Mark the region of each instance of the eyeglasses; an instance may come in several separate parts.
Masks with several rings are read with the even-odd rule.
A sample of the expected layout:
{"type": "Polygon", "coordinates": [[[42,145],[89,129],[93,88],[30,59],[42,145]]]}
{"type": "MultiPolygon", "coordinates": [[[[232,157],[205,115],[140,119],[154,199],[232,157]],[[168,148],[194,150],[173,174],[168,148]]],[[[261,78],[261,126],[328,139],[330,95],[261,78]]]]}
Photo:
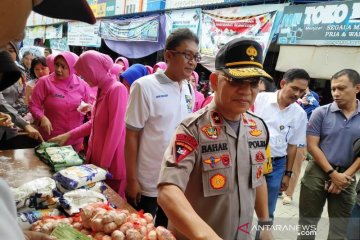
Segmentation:
{"type": "Polygon", "coordinates": [[[232,86],[238,87],[239,86],[243,86],[245,82],[246,83],[248,82],[250,84],[251,88],[258,88],[258,85],[260,81],[260,78],[258,77],[247,78],[241,79],[235,79],[227,75],[223,74],[217,74],[221,76],[222,76],[224,80],[225,80],[232,86]]]}
{"type": "Polygon", "coordinates": [[[194,58],[196,62],[199,63],[201,60],[201,55],[198,53],[195,54],[195,55],[189,52],[182,52],[174,50],[167,50],[176,54],[180,54],[182,55],[188,60],[192,61],[194,58]]]}

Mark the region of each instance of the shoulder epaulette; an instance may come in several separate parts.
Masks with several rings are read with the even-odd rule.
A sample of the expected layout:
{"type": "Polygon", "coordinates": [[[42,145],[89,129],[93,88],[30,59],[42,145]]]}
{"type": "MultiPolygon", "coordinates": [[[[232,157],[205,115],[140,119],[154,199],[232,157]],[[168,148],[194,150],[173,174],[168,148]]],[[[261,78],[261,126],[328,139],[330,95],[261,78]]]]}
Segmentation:
{"type": "Polygon", "coordinates": [[[189,127],[191,125],[200,117],[206,112],[206,108],[207,107],[203,108],[194,113],[193,113],[188,117],[183,120],[181,124],[182,125],[186,127],[189,127]]]}

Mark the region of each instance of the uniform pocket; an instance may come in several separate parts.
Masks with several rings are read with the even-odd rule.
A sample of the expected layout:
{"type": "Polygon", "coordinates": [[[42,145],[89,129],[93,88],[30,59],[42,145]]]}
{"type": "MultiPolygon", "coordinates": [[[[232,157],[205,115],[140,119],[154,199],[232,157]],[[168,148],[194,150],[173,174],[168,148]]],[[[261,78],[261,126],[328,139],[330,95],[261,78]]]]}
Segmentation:
{"type": "Polygon", "coordinates": [[[203,154],[202,157],[202,177],[204,196],[205,197],[220,195],[227,193],[231,190],[233,184],[232,181],[232,160],[228,152],[213,152],[215,153],[203,154]]]}

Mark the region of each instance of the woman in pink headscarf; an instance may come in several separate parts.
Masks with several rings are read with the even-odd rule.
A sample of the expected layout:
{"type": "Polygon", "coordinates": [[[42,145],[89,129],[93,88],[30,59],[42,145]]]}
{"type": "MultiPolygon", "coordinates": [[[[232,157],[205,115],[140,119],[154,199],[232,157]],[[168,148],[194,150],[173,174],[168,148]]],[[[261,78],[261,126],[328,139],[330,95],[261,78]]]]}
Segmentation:
{"type": "Polygon", "coordinates": [[[87,162],[109,170],[113,177],[112,180],[107,181],[108,185],[118,192],[120,196],[125,197],[126,177],[126,169],[124,156],[125,134],[125,117],[128,95],[126,87],[116,79],[118,71],[114,65],[112,59],[107,55],[91,50],[82,54],[75,66],[77,73],[81,75],[89,85],[98,87],[97,101],[92,111],[92,119],[83,125],[64,134],[50,140],[58,143],[61,145],[68,141],[86,136],[90,134],[89,144],[86,156],[87,162]]]}
{"type": "Polygon", "coordinates": [[[160,69],[164,71],[166,70],[167,66],[168,65],[164,62],[159,62],[155,64],[153,68],[153,73],[156,73],[157,70],[160,69]]]}
{"type": "Polygon", "coordinates": [[[193,111],[194,112],[195,112],[200,109],[202,104],[204,100],[205,99],[203,94],[201,92],[197,91],[197,87],[199,79],[199,75],[194,71],[193,71],[191,76],[190,77],[189,81],[192,86],[194,90],[195,96],[195,105],[193,111]]]}
{"type": "MultiPolygon", "coordinates": [[[[89,88],[88,84],[74,74],[75,71],[74,66],[78,56],[70,52],[66,52],[66,51],[59,54],[54,58],[55,68],[55,72],[47,76],[40,78],[36,84],[33,90],[29,107],[32,115],[40,124],[39,130],[45,141],[53,137],[67,132],[81,125],[84,120],[84,115],[77,110],[82,101],[87,103],[91,103],[89,88]]],[[[79,137],[79,139],[70,140],[66,143],[69,145],[73,145],[74,149],[78,151],[81,150],[83,139],[79,137]]]]}
{"type": "Polygon", "coordinates": [[[121,66],[122,68],[121,72],[119,73],[121,73],[128,69],[129,67],[129,62],[127,58],[123,57],[119,57],[115,60],[115,64],[117,64],[121,66]]]}

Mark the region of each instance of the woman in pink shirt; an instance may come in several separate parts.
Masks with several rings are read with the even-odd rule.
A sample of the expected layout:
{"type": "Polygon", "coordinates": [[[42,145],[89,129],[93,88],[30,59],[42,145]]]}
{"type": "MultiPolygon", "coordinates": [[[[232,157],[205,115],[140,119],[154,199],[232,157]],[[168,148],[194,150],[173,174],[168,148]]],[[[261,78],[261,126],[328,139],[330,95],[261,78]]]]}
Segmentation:
{"type": "Polygon", "coordinates": [[[124,156],[125,134],[125,117],[128,95],[126,87],[121,83],[117,81],[117,68],[109,56],[98,52],[90,50],[82,54],[75,66],[77,73],[83,77],[88,82],[90,86],[97,86],[98,90],[96,103],[92,110],[92,119],[78,128],[74,129],[67,133],[49,140],[55,142],[61,145],[70,140],[79,138],[90,135],[86,159],[88,163],[92,163],[109,171],[113,176],[112,180],[107,181],[108,185],[118,192],[120,196],[125,197],[126,177],[126,169],[124,156]]]}
{"type": "Polygon", "coordinates": [[[200,109],[202,104],[205,99],[203,94],[201,92],[197,91],[197,87],[199,79],[199,74],[198,76],[197,72],[193,71],[191,76],[190,77],[189,81],[192,86],[194,90],[195,96],[195,105],[193,111],[194,112],[195,112],[200,109]]]}
{"type": "MultiPolygon", "coordinates": [[[[38,80],[33,90],[29,107],[34,119],[40,123],[40,127],[39,130],[44,139],[47,140],[53,137],[67,132],[81,125],[84,120],[84,115],[76,110],[82,101],[87,103],[91,103],[89,88],[88,84],[74,74],[75,72],[74,65],[78,58],[79,57],[70,52],[63,52],[56,56],[54,60],[55,68],[55,72],[38,80]]],[[[76,151],[81,150],[83,138],[70,140],[65,144],[72,145],[76,151]]]]}

